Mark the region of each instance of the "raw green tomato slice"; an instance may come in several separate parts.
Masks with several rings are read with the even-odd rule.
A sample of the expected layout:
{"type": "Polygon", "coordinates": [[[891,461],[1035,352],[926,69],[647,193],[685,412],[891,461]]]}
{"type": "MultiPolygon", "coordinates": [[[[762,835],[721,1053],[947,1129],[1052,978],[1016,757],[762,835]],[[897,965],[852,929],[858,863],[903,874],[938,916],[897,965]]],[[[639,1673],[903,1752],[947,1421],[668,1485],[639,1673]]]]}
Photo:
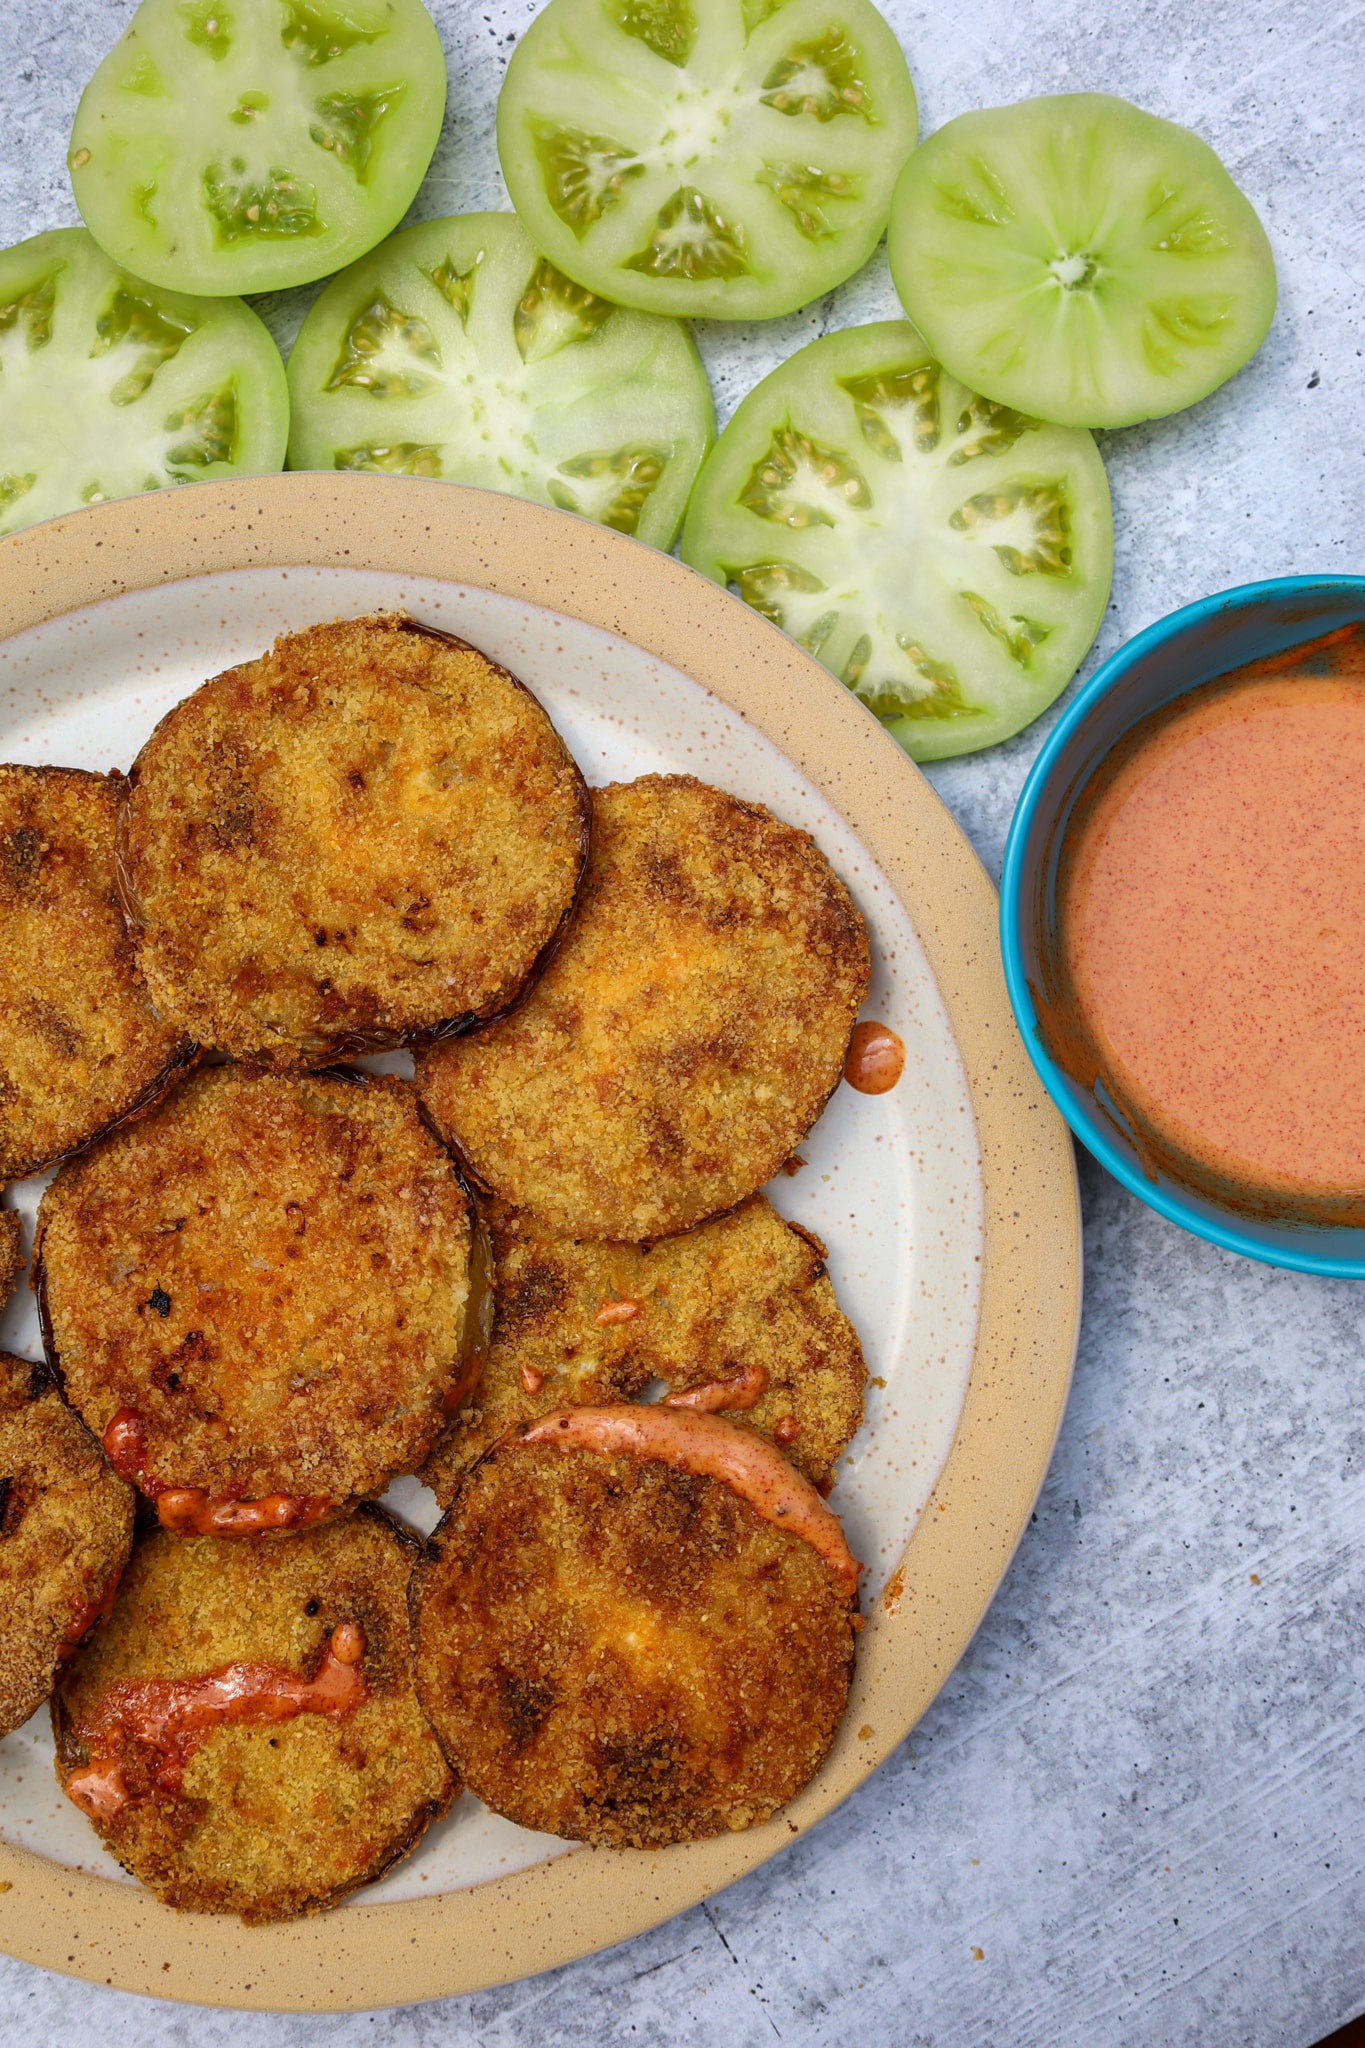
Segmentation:
{"type": "Polygon", "coordinates": [[[434,220],[396,235],[329,284],[304,321],[288,365],[292,415],[289,457],[292,468],[367,470],[448,478],[560,506],[664,548],[670,545],[713,432],[712,397],[693,342],[677,321],[615,307],[570,281],[533,248],[513,215],[487,212],[434,220]]]}
{"type": "Polygon", "coordinates": [[[143,0],[122,38],[100,65],[79,104],[68,156],[75,197],[88,227],[114,259],[160,286],[206,294],[257,292],[307,283],[352,261],[383,238],[402,217],[418,188],[439,137],[446,92],[445,61],[437,32],[420,0],[143,0]]]}
{"type": "Polygon", "coordinates": [[[288,431],[288,397],[284,366],[267,328],[238,298],[196,298],[155,287],[115,266],[83,228],[47,232],[0,253],[0,534],[89,504],[174,484],[282,468],[288,431]]]}
{"type": "Polygon", "coordinates": [[[847,330],[808,345],[750,392],[719,439],[694,489],[683,534],[682,559],[729,587],[815,655],[870,708],[914,759],[927,761],[977,750],[1008,737],[1035,718],[1063,690],[1093,639],[1107,600],[1113,562],[1108,482],[1092,436],[1083,430],[1044,424],[974,394],[943,371],[909,323],[885,322],[847,330]]]}
{"type": "Polygon", "coordinates": [[[896,187],[889,236],[889,262],[900,299],[945,367],[984,395],[1054,422],[1115,428],[1173,412],[1207,395],[1250,358],[1268,329],[1277,298],[1273,255],[1260,219],[1211,149],[1190,131],[1108,95],[1075,93],[960,116],[935,133],[906,164],[896,187]]]}
{"type": "Polygon", "coordinates": [[[765,319],[804,305],[850,276],[870,255],[885,227],[894,179],[916,138],[916,104],[906,62],[888,25],[868,0],[550,0],[514,52],[498,102],[498,145],[508,190],[531,239],[572,279],[618,304],[679,316],[765,319]]]}

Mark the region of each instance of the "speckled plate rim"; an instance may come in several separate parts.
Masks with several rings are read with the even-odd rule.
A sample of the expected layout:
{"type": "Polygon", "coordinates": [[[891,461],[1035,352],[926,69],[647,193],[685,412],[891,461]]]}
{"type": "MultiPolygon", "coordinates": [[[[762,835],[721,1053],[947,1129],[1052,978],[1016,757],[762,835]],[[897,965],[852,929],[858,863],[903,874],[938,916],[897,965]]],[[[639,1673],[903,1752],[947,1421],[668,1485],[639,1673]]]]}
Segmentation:
{"type": "Polygon", "coordinates": [[[0,1947],[14,1957],[115,1988],[206,2004],[285,2011],[357,2010],[451,1996],[543,1971],[629,1937],[706,1898],[787,1846],[853,1791],[917,1723],[965,1650],[1015,1550],[1045,1475],[1068,1394],[1079,1324],[1081,1279],[1079,1203],[1071,1138],[1026,1054],[1010,1009],[999,955],[995,893],[969,844],[925,779],[872,717],[811,658],[749,608],[674,559],[600,526],[520,500],[433,480],[299,473],[194,485],[90,508],[0,540],[0,639],[118,594],[230,569],[311,566],[373,569],[475,585],[582,619],[673,665],[742,712],[838,810],[891,880],[927,952],[962,1058],[977,1124],[984,1190],[983,1282],[977,1342],[957,1434],[933,1496],[861,1638],[851,1701],[829,1759],[806,1791],[763,1828],[658,1852],[582,1851],[476,1888],[248,1931],[235,1921],[175,1913],[143,1893],[0,1843],[0,1947]]]}

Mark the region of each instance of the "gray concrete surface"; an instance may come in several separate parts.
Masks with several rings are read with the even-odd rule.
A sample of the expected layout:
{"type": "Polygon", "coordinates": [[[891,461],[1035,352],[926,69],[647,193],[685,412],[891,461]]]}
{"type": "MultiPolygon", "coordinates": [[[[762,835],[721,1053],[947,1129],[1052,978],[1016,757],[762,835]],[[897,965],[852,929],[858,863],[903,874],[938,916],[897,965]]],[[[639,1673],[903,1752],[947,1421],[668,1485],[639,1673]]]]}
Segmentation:
{"type": "MultiPolygon", "coordinates": [[[[444,2004],[317,2020],[200,2012],[97,1990],[0,1960],[0,2035],[16,2048],[64,2040],[143,2048],[472,2044],[501,2048],[856,2043],[861,2048],[1304,2048],[1365,2007],[1365,1629],[1365,1294],[1253,1265],[1183,1237],[1083,1161],[1088,1293],[1075,1392],[1035,1520],[969,1654],[912,1738],[847,1805],[782,1858],[713,1901],[633,1943],[535,1981],[444,2004]]],[[[1211,400],[1183,416],[1102,438],[1116,501],[1114,602],[1091,662],[1176,604],[1262,574],[1365,568],[1365,7],[1356,0],[944,0],[885,0],[914,73],[926,132],[961,110],[1057,89],[1106,88],[1196,128],[1215,146],[1266,219],[1281,272],[1281,310],[1260,357],[1211,400]]],[[[63,149],[81,83],[134,10],[129,0],[0,0],[0,221],[6,242],[75,219],[63,149]]],[[[505,203],[491,134],[497,85],[527,0],[437,0],[452,79],[448,127],[412,217],[505,203]]],[[[816,331],[897,311],[881,258],[832,298],[783,322],[701,333],[723,416],[755,379],[816,331]]],[[[934,780],[993,870],[1043,724],[996,752],[934,770],[934,780]]],[[[309,293],[264,308],[286,341],[309,293]]]]}

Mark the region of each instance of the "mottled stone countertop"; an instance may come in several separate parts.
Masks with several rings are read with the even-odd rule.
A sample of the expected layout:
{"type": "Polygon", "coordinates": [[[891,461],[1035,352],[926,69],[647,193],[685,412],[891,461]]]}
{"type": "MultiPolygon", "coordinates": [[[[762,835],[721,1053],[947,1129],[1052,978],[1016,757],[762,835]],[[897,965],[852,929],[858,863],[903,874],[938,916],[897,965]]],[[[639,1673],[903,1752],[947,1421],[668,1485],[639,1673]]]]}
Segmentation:
{"type": "MultiPolygon", "coordinates": [[[[846,1805],[776,1861],[714,1900],[630,1944],[541,1978],[466,1999],[336,2019],[212,2014],[126,1996],[0,1960],[0,2032],[7,2043],[215,2044],[500,2044],[859,2043],[861,2048],[1157,2048],[1305,2048],[1365,2005],[1365,1292],[1250,1264],[1193,1240],[1144,1209],[1084,1158],[1086,1302],[1074,1391],[1049,1478],[1020,1551],[968,1654],[912,1737],[846,1805]]],[[[1195,128],[1215,147],[1265,219],[1280,267],[1281,307],[1260,356],[1211,399],[1182,416],[1101,437],[1114,494],[1117,560],[1112,606],[1086,669],[1151,620],[1202,594],[1268,574],[1365,569],[1365,7],[1357,0],[952,0],[884,0],[911,64],[926,132],[960,111],[1049,91],[1105,88],[1195,128]]],[[[0,222],[5,243],[76,219],[63,154],[80,86],[133,12],[133,0],[1,0],[0,222]]],[[[505,204],[492,135],[497,85],[529,0],[435,0],[452,82],[446,131],[413,217],[505,204]]],[[[757,377],[818,332],[898,311],[881,256],[833,297],[781,322],[698,332],[723,418],[757,377]]],[[[931,773],[992,872],[1046,719],[1011,744],[931,773]]],[[[262,306],[286,342],[311,293],[262,306]]]]}

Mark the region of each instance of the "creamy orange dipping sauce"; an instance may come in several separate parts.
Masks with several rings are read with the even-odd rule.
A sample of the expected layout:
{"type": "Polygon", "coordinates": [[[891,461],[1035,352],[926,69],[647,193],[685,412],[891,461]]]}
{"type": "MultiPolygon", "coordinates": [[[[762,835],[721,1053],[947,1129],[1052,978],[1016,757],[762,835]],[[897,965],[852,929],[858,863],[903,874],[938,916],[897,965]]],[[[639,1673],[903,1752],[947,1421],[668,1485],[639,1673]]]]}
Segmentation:
{"type": "Polygon", "coordinates": [[[1058,881],[1060,971],[1055,1000],[1042,1003],[1039,1018],[1053,1054],[1086,1087],[1098,1079],[1137,1137],[1150,1165],[1214,1194],[1308,1220],[1354,1220],[1353,1203],[1365,1214],[1365,628],[1356,626],[1220,678],[1143,721],[1117,750],[1079,806],[1063,845],[1058,881]]]}

